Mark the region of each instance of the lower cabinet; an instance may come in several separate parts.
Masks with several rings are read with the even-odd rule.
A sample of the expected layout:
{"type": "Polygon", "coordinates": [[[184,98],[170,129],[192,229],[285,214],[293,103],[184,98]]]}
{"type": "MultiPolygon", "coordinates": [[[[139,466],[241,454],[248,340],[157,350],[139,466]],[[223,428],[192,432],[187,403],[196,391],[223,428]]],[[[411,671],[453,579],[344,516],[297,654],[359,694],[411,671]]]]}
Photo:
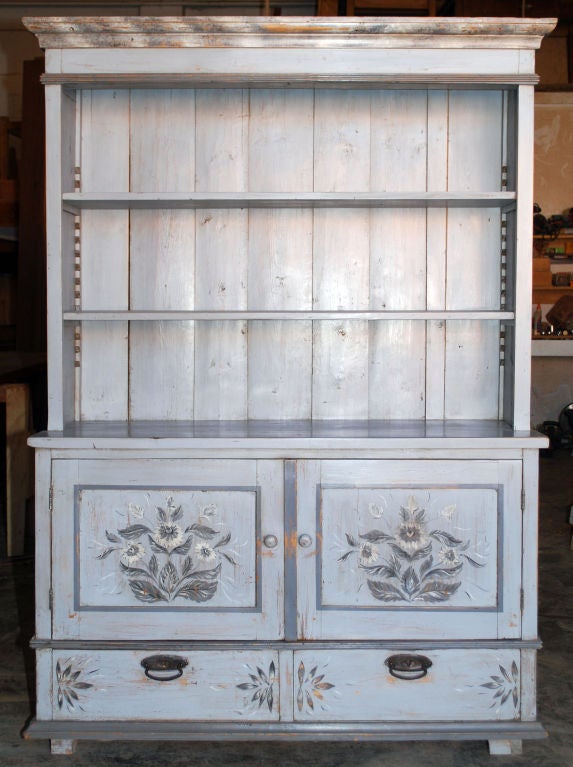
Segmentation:
{"type": "MultiPolygon", "coordinates": [[[[220,725],[228,737],[321,733],[341,738],[361,732],[384,737],[417,732],[429,736],[422,723],[447,737],[483,737],[500,740],[540,735],[535,712],[535,640],[522,637],[523,464],[518,452],[498,460],[435,457],[401,458],[279,460],[258,458],[147,457],[126,452],[100,458],[96,449],[80,455],[50,454],[38,484],[51,487],[51,571],[38,573],[38,590],[50,588],[49,631],[36,637],[38,672],[38,711],[30,732],[46,733],[54,741],[106,736],[105,722],[121,722],[124,734],[149,721],[156,724],[145,736],[171,737],[175,726],[187,737],[213,737],[220,725]]],[[[45,519],[38,529],[50,530],[45,519]]]]}

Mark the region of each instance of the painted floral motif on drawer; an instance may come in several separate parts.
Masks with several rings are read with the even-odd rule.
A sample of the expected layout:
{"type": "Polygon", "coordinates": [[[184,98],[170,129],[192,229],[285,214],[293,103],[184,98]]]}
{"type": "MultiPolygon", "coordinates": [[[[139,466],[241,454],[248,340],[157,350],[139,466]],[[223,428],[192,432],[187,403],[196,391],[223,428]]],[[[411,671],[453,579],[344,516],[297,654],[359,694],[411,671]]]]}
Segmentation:
{"type": "MultiPolygon", "coordinates": [[[[349,547],[339,558],[339,564],[353,558],[357,559],[359,571],[365,580],[372,597],[382,602],[433,603],[447,602],[461,587],[465,570],[473,568],[483,568],[487,564],[485,555],[472,544],[470,537],[458,537],[446,530],[429,524],[425,511],[414,496],[410,496],[406,505],[400,507],[397,525],[395,518],[388,520],[383,530],[381,525],[359,533],[357,537],[350,532],[346,532],[346,540],[349,547]]],[[[443,519],[451,521],[456,514],[456,505],[448,505],[441,509],[440,515],[443,519]]],[[[386,515],[377,507],[371,504],[370,513],[372,517],[381,519],[386,515]]]]}
{"type": "Polygon", "coordinates": [[[112,532],[106,529],[107,547],[96,557],[102,560],[114,555],[119,569],[126,579],[133,594],[137,600],[145,603],[168,602],[178,599],[184,599],[200,603],[209,601],[217,592],[221,570],[224,563],[236,566],[236,561],[225,548],[231,542],[231,532],[217,529],[204,522],[217,511],[214,507],[205,507],[196,521],[186,520],[183,506],[175,504],[173,497],[168,497],[165,507],[157,507],[155,525],[145,524],[144,520],[112,532]]]}
{"type": "Polygon", "coordinates": [[[325,698],[325,694],[336,686],[329,682],[326,678],[325,670],[315,665],[308,670],[301,659],[297,669],[298,687],[296,699],[297,707],[299,712],[313,713],[317,704],[323,711],[328,708],[325,698]]]}
{"type": "Polygon", "coordinates": [[[272,713],[276,698],[275,691],[275,686],[278,682],[278,678],[274,661],[270,661],[268,671],[264,671],[259,665],[254,669],[247,665],[249,681],[243,682],[237,685],[237,688],[247,693],[244,706],[248,709],[255,708],[259,709],[265,707],[272,713]]]}
{"type": "Polygon", "coordinates": [[[57,705],[60,710],[66,707],[71,713],[77,709],[84,711],[82,703],[85,695],[95,686],[92,681],[87,681],[91,676],[97,673],[97,669],[86,669],[84,661],[73,658],[58,659],[56,663],[55,675],[56,695],[57,705]]]}
{"type": "Polygon", "coordinates": [[[516,719],[519,715],[519,699],[520,681],[518,668],[515,661],[511,663],[511,668],[506,669],[503,665],[499,665],[499,674],[495,674],[491,675],[489,681],[479,685],[487,690],[491,695],[492,701],[489,708],[496,708],[496,713],[498,716],[505,705],[513,706],[516,719]]]}

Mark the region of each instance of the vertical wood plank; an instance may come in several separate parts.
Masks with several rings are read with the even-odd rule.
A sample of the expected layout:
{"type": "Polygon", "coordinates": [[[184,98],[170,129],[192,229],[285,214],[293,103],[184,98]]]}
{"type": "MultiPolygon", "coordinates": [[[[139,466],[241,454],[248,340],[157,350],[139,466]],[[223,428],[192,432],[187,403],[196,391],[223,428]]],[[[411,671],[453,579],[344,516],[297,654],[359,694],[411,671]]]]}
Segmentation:
{"type": "MultiPolygon", "coordinates": [[[[127,192],[129,187],[129,95],[128,91],[82,91],[81,146],[81,175],[82,191],[90,193],[127,192]]],[[[109,211],[85,210],[82,214],[82,268],[81,301],[83,309],[127,309],[129,285],[128,268],[129,223],[127,210],[109,211]]],[[[128,413],[127,358],[128,360],[127,323],[83,323],[81,345],[81,418],[85,420],[126,420],[128,413]],[[105,362],[101,357],[105,349],[105,362]]]]}
{"type": "MultiPolygon", "coordinates": [[[[310,90],[252,90],[250,96],[249,165],[249,191],[288,192],[297,190],[311,191],[313,182],[313,123],[314,93],[310,90]]],[[[249,218],[249,308],[266,310],[307,309],[312,308],[312,210],[251,210],[249,218]]],[[[249,369],[248,413],[250,418],[309,418],[311,414],[312,335],[310,322],[253,321],[249,327],[248,361],[249,369]]]]}
{"type": "MultiPolygon", "coordinates": [[[[500,280],[501,218],[499,209],[452,209],[448,213],[446,296],[446,309],[500,309],[500,280]]],[[[501,91],[460,91],[450,92],[448,166],[448,187],[450,191],[496,191],[501,187],[503,101],[501,91]]],[[[459,417],[474,417],[497,418],[499,407],[499,326],[495,323],[450,322],[447,326],[447,349],[446,398],[448,411],[460,413],[459,417]],[[470,386],[469,390],[459,385],[462,381],[470,386]]]]}
{"type": "MultiPolygon", "coordinates": [[[[428,92],[428,143],[427,190],[439,192],[447,190],[448,126],[448,117],[449,95],[447,91],[432,90],[428,92]]],[[[433,208],[427,210],[427,310],[443,310],[446,306],[446,248],[448,213],[447,209],[433,208]]],[[[445,323],[441,321],[427,321],[426,326],[426,419],[444,419],[445,395],[445,323]]]]}
{"type": "MultiPolygon", "coordinates": [[[[371,182],[370,161],[370,92],[328,91],[316,92],[314,153],[315,157],[314,188],[318,192],[351,191],[369,191],[371,182]]],[[[314,252],[313,305],[315,310],[340,309],[365,309],[369,303],[370,215],[369,210],[316,210],[314,216],[314,252]]],[[[368,326],[365,321],[316,322],[313,331],[313,367],[315,372],[312,397],[313,418],[367,418],[369,405],[368,382],[368,326]]]]}
{"type": "MultiPolygon", "coordinates": [[[[426,309],[426,210],[391,209],[370,211],[370,307],[374,309],[426,309]]],[[[390,91],[373,92],[371,99],[371,189],[377,191],[413,191],[426,189],[427,161],[427,93],[423,91],[390,91]]],[[[425,410],[425,328],[424,322],[385,321],[369,323],[369,415],[373,418],[423,418],[425,410]]]]}
{"type": "Polygon", "coordinates": [[[495,321],[456,321],[446,322],[446,334],[445,417],[455,419],[497,419],[499,405],[498,398],[499,376],[499,323],[495,321]]]}
{"type": "Polygon", "coordinates": [[[62,159],[61,134],[62,128],[62,95],[61,86],[47,85],[45,90],[46,104],[46,139],[51,149],[46,155],[46,177],[51,192],[46,201],[46,224],[47,270],[49,277],[47,284],[47,300],[49,309],[48,322],[48,353],[51,361],[48,370],[48,407],[49,413],[48,428],[59,431],[63,428],[65,406],[69,414],[70,407],[64,395],[64,380],[73,375],[73,369],[64,369],[64,342],[61,319],[62,305],[62,214],[61,205],[62,183],[61,169],[62,159]]]}
{"type": "MultiPolygon", "coordinates": [[[[142,90],[131,92],[131,162],[130,169],[131,191],[185,192],[194,189],[195,143],[194,137],[195,107],[194,92],[189,90],[142,90]]],[[[195,216],[193,211],[181,210],[133,211],[130,216],[130,309],[192,309],[194,304],[195,216]]],[[[169,322],[131,322],[129,346],[129,416],[134,419],[189,419],[193,417],[194,327],[192,322],[169,322]]]]}
{"type": "Polygon", "coordinates": [[[531,345],[531,301],[532,281],[531,258],[533,190],[533,128],[534,90],[533,86],[518,86],[517,122],[519,129],[517,151],[517,167],[519,171],[519,193],[517,202],[516,225],[516,262],[517,286],[515,333],[514,350],[515,366],[513,371],[515,396],[513,406],[513,418],[509,414],[515,429],[528,429],[530,425],[531,345]]]}
{"type": "MultiPolygon", "coordinates": [[[[239,192],[247,190],[248,92],[241,90],[197,90],[196,100],[196,190],[208,192],[239,192]]],[[[196,308],[210,310],[243,310],[247,308],[247,270],[248,214],[246,210],[223,210],[211,209],[196,211],[196,308]]],[[[196,419],[245,419],[247,415],[247,326],[245,322],[196,322],[195,349],[195,387],[194,410],[196,419]]]]}
{"type": "Polygon", "coordinates": [[[522,635],[524,639],[536,639],[538,632],[537,622],[538,602],[538,509],[539,487],[538,481],[539,465],[539,456],[537,450],[525,450],[523,454],[523,486],[525,505],[523,512],[523,539],[525,543],[523,552],[522,581],[523,592],[526,597],[522,617],[522,635]]]}
{"type": "Polygon", "coordinates": [[[51,458],[49,450],[36,449],[35,455],[35,551],[35,633],[39,639],[51,637],[51,630],[52,626],[50,600],[51,576],[51,569],[52,565],[50,541],[52,533],[50,502],[51,466],[51,458]]]}

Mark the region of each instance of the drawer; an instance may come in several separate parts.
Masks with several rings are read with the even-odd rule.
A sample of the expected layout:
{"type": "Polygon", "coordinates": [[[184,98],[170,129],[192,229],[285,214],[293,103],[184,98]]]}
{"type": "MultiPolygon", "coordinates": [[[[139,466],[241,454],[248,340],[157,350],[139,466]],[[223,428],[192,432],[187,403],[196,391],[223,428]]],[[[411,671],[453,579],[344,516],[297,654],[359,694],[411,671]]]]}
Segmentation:
{"type": "Polygon", "coordinates": [[[145,639],[275,639],[283,635],[282,612],[276,609],[277,599],[282,600],[284,560],[282,522],[283,496],[282,462],[246,460],[129,459],[128,452],[124,460],[68,459],[52,461],[53,503],[53,635],[57,638],[106,639],[141,639],[143,625],[145,639]]]}
{"type": "Polygon", "coordinates": [[[456,721],[515,720],[520,718],[521,705],[520,652],[516,650],[462,649],[426,650],[422,648],[414,651],[334,650],[330,652],[299,651],[294,653],[294,715],[296,721],[410,721],[415,719],[427,721],[456,721]]]}
{"type": "Polygon", "coordinates": [[[127,650],[63,651],[41,650],[40,655],[51,652],[52,690],[52,718],[59,720],[144,720],[276,721],[279,717],[278,651],[235,651],[226,653],[210,651],[184,652],[153,650],[148,652],[127,650]]]}

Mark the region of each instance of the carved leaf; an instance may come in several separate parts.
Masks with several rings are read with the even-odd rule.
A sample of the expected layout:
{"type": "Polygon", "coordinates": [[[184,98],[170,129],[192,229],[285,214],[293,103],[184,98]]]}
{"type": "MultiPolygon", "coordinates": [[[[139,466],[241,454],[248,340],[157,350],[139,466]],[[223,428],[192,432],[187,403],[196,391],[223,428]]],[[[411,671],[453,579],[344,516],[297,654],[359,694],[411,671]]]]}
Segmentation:
{"type": "Polygon", "coordinates": [[[447,600],[457,591],[461,584],[460,582],[454,583],[446,583],[442,581],[428,581],[422,586],[415,598],[427,602],[442,602],[447,600]]]}
{"type": "Polygon", "coordinates": [[[120,569],[128,576],[133,576],[142,575],[148,577],[149,575],[148,571],[144,569],[129,566],[120,561],[120,569]]]}
{"type": "Polygon", "coordinates": [[[416,550],[409,554],[408,553],[408,558],[411,562],[425,557],[431,554],[432,548],[431,543],[426,546],[422,548],[416,550]]]}
{"type": "Polygon", "coordinates": [[[181,518],[183,511],[182,512],[182,507],[180,504],[172,513],[172,521],[177,521],[181,518]]]}
{"type": "Polygon", "coordinates": [[[197,602],[207,602],[214,596],[217,590],[217,582],[194,579],[192,581],[188,582],[181,588],[177,591],[176,595],[197,602]]]}
{"type": "Polygon", "coordinates": [[[189,536],[186,541],[182,544],[178,546],[173,549],[173,553],[176,553],[182,555],[188,553],[191,546],[192,536],[189,536]]]}
{"type": "Polygon", "coordinates": [[[349,550],[338,558],[338,561],[341,562],[346,561],[351,555],[356,553],[355,551],[351,550],[349,550]]]}
{"type": "Polygon", "coordinates": [[[155,540],[150,534],[148,538],[152,551],[156,553],[160,553],[169,554],[168,549],[162,546],[158,543],[155,540]]]}
{"type": "Polygon", "coordinates": [[[223,556],[228,562],[234,566],[237,566],[237,563],[231,556],[224,552],[221,552],[221,556],[223,556]]]}
{"type": "Polygon", "coordinates": [[[406,569],[403,575],[402,580],[402,585],[406,593],[410,596],[416,593],[418,589],[420,584],[420,580],[412,565],[406,569]]]}
{"type": "Polygon", "coordinates": [[[167,593],[171,594],[178,584],[179,582],[179,576],[175,567],[171,561],[168,561],[159,573],[158,580],[160,585],[167,593]]]}
{"type": "Polygon", "coordinates": [[[360,568],[368,572],[370,575],[375,576],[391,578],[400,578],[400,571],[395,569],[391,564],[389,565],[374,565],[370,566],[360,565],[360,568]]]}
{"type": "Polygon", "coordinates": [[[470,565],[476,568],[480,568],[485,566],[485,563],[482,563],[478,562],[466,554],[461,555],[467,560],[470,565]]]}
{"type": "Polygon", "coordinates": [[[118,531],[119,535],[128,540],[136,539],[140,537],[144,534],[151,532],[147,526],[140,524],[135,524],[137,525],[132,525],[118,531]]]}
{"type": "Polygon", "coordinates": [[[191,557],[187,556],[189,557],[186,557],[183,563],[182,570],[182,578],[184,578],[191,573],[192,573],[193,569],[193,563],[191,557]]]}
{"type": "Polygon", "coordinates": [[[178,590],[175,596],[181,596],[192,601],[199,602],[205,602],[209,600],[216,594],[218,583],[217,578],[221,568],[220,564],[217,568],[200,572],[190,574],[186,584],[178,590]]]}
{"type": "Polygon", "coordinates": [[[454,546],[462,544],[461,540],[456,538],[450,534],[445,531],[435,530],[430,533],[430,536],[434,538],[443,544],[449,546],[454,546]]]}
{"type": "Polygon", "coordinates": [[[422,577],[429,571],[433,564],[433,556],[430,555],[420,566],[420,576],[422,577]]]}
{"type": "Polygon", "coordinates": [[[460,563],[451,567],[440,567],[429,570],[425,575],[424,578],[431,578],[429,577],[438,578],[448,578],[453,576],[459,572],[463,567],[463,563],[460,563]]]}
{"type": "Polygon", "coordinates": [[[380,531],[376,530],[371,530],[359,536],[360,538],[369,542],[374,543],[382,542],[387,540],[391,540],[392,536],[390,536],[380,531]]]}
{"type": "Polygon", "coordinates": [[[102,553],[97,556],[97,560],[98,559],[102,560],[108,557],[113,551],[117,550],[117,548],[115,547],[112,547],[105,549],[102,553]]]}
{"type": "Polygon", "coordinates": [[[116,543],[121,542],[121,539],[116,535],[106,530],[105,533],[106,537],[109,542],[116,543]]]}
{"type": "Polygon", "coordinates": [[[163,508],[159,507],[157,507],[158,515],[159,518],[162,523],[167,523],[168,521],[168,517],[166,512],[163,508]]]}
{"type": "Polygon", "coordinates": [[[348,544],[353,547],[359,547],[359,543],[353,536],[348,533],[345,534],[348,544]]]}
{"type": "Polygon", "coordinates": [[[143,602],[152,603],[159,601],[166,601],[165,597],[155,585],[149,581],[145,580],[130,580],[129,583],[131,590],[136,598],[143,602]]]}
{"type": "Polygon", "coordinates": [[[221,539],[221,540],[214,544],[214,548],[218,548],[226,545],[230,542],[231,538],[231,534],[230,532],[221,539]]]}
{"type": "Polygon", "coordinates": [[[149,570],[153,576],[157,576],[158,570],[158,561],[155,555],[152,555],[152,556],[149,561],[149,570]]]}
{"type": "Polygon", "coordinates": [[[199,537],[204,539],[209,540],[218,535],[217,531],[207,526],[196,523],[187,528],[185,532],[193,532],[199,537]]]}
{"type": "Polygon", "coordinates": [[[400,600],[404,600],[405,598],[401,591],[392,585],[381,581],[368,580],[367,583],[372,596],[378,600],[386,602],[400,600]]]}

